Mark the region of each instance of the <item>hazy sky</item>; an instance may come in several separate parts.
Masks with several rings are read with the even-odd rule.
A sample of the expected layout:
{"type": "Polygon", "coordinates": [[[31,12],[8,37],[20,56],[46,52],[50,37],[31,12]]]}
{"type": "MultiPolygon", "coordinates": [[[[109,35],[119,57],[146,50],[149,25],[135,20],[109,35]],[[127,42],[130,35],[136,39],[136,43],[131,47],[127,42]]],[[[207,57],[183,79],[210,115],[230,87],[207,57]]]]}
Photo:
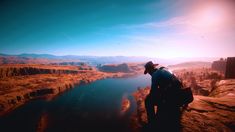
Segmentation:
{"type": "Polygon", "coordinates": [[[168,58],[175,57],[218,57],[235,56],[235,0],[0,0],[0,53],[14,54],[27,53],[43,53],[58,55],[81,55],[114,56],[119,55],[128,56],[143,56],[168,58]]]}

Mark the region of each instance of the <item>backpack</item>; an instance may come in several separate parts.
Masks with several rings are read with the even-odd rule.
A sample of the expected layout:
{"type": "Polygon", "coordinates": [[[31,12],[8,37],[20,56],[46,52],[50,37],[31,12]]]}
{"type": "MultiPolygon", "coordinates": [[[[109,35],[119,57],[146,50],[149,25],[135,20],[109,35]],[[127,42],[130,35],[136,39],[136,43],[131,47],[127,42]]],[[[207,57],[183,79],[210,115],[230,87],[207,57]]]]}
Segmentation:
{"type": "Polygon", "coordinates": [[[189,87],[181,89],[180,90],[178,96],[179,97],[178,100],[178,106],[183,107],[181,106],[186,106],[194,100],[194,99],[191,88],[189,87]]]}
{"type": "MultiPolygon", "coordinates": [[[[190,87],[184,88],[182,82],[173,74],[172,73],[171,85],[167,89],[162,92],[162,100],[166,100],[166,101],[170,102],[171,105],[175,105],[179,107],[187,106],[190,103],[194,100],[193,94],[191,89],[190,87]],[[172,91],[170,90],[174,90],[174,92],[169,95],[169,93],[172,91]]],[[[162,68],[158,68],[161,70],[165,67],[160,67],[162,68]]]]}
{"type": "Polygon", "coordinates": [[[184,88],[182,83],[173,73],[172,76],[173,74],[174,87],[178,87],[179,89],[177,93],[176,94],[176,102],[179,107],[186,106],[194,100],[193,94],[191,88],[191,87],[184,88]]]}

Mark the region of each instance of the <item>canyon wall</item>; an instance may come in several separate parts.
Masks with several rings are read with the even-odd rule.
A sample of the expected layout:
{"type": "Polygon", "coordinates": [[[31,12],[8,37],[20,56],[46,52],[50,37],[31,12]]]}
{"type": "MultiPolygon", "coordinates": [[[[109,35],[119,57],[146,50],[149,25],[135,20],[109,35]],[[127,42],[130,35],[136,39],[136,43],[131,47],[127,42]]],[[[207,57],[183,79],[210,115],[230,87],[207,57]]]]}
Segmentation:
{"type": "Polygon", "coordinates": [[[219,72],[225,73],[226,67],[226,59],[221,58],[220,60],[216,61],[213,62],[211,68],[214,70],[221,71],[219,72]]]}
{"type": "Polygon", "coordinates": [[[235,57],[228,57],[227,60],[226,69],[225,74],[225,78],[229,78],[227,79],[231,78],[235,78],[235,57]]]}
{"type": "Polygon", "coordinates": [[[112,65],[105,65],[98,67],[99,70],[105,72],[131,72],[130,68],[129,67],[126,63],[122,63],[124,64],[112,65]]]}
{"type": "Polygon", "coordinates": [[[31,75],[40,74],[76,74],[80,72],[76,70],[71,70],[51,69],[38,68],[32,67],[9,67],[7,68],[0,68],[0,78],[6,77],[17,76],[31,75]]]}

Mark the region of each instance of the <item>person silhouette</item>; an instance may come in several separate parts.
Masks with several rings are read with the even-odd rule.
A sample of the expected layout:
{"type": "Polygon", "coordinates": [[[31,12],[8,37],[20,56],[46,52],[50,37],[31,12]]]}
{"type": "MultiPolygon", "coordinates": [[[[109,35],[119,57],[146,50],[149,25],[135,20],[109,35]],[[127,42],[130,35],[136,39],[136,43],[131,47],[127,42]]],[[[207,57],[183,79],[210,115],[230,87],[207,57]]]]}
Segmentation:
{"type": "Polygon", "coordinates": [[[147,118],[149,127],[152,129],[156,128],[159,131],[180,131],[180,119],[181,115],[180,108],[177,104],[176,99],[177,101],[177,93],[180,89],[180,87],[179,86],[175,84],[176,77],[171,73],[163,67],[157,68],[155,67],[159,65],[160,64],[155,64],[151,61],[150,61],[145,64],[145,69],[144,74],[148,73],[151,77],[151,86],[150,93],[146,96],[145,103],[145,107],[147,114],[147,118]],[[155,112],[155,106],[157,106],[157,112],[155,112]]]}

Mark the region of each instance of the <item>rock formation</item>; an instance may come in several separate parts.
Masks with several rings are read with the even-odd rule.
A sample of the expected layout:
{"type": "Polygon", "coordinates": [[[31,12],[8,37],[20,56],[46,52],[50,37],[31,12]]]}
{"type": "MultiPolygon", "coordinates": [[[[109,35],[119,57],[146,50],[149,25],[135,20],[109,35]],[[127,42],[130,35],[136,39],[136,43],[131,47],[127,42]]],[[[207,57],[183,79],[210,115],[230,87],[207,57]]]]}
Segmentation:
{"type": "MultiPolygon", "coordinates": [[[[234,90],[232,94],[218,98],[219,97],[194,96],[194,101],[189,105],[187,109],[182,110],[182,116],[181,120],[182,130],[183,132],[200,131],[211,132],[218,131],[222,131],[231,132],[235,130],[235,99],[234,90]]],[[[147,117],[146,112],[144,106],[144,100],[149,91],[149,88],[144,88],[146,89],[141,89],[135,93],[134,92],[134,96],[136,99],[137,105],[137,109],[136,113],[132,116],[133,128],[134,131],[140,131],[140,130],[143,126],[143,124],[147,123],[147,117]]],[[[232,81],[235,82],[235,80],[232,81]]]]}
{"type": "Polygon", "coordinates": [[[1,65],[0,68],[0,116],[15,109],[20,106],[31,100],[39,98],[43,98],[48,100],[52,99],[63,92],[72,88],[76,85],[90,83],[95,81],[99,79],[102,79],[110,77],[118,77],[131,76],[136,73],[110,73],[102,72],[98,71],[93,68],[87,69],[88,65],[74,66],[62,66],[54,65],[22,64],[12,64],[10,65],[1,65]]]}
{"type": "MultiPolygon", "coordinates": [[[[182,109],[182,114],[181,121],[182,131],[185,132],[197,131],[198,132],[202,131],[209,132],[218,132],[222,131],[227,132],[231,132],[235,131],[235,79],[229,79],[225,80],[221,79],[213,80],[215,79],[209,80],[203,80],[206,79],[200,75],[203,75],[202,71],[198,70],[196,75],[194,71],[186,71],[179,76],[184,76],[185,73],[188,73],[186,77],[192,74],[194,78],[190,84],[197,86],[203,86],[207,91],[206,96],[201,96],[205,94],[199,92],[198,95],[194,95],[194,100],[186,109],[182,109]],[[199,80],[201,76],[201,81],[199,80]]],[[[150,87],[140,88],[132,95],[136,98],[137,108],[136,113],[133,114],[131,119],[133,131],[141,131],[145,123],[147,123],[147,117],[144,105],[144,101],[147,94],[149,93],[150,87]]],[[[207,77],[207,75],[204,76],[207,77]]],[[[187,83],[187,78],[186,81],[187,83]]]]}
{"type": "Polygon", "coordinates": [[[55,69],[40,68],[34,67],[3,67],[5,68],[0,67],[0,78],[6,77],[17,76],[31,75],[40,74],[76,74],[80,71],[76,70],[71,70],[55,69]]]}
{"type": "Polygon", "coordinates": [[[221,71],[219,72],[225,73],[226,67],[226,59],[221,58],[220,60],[216,61],[213,62],[211,68],[214,70],[221,71]]]}
{"type": "Polygon", "coordinates": [[[226,70],[225,74],[225,78],[235,78],[235,57],[228,57],[227,59],[226,70]]]}
{"type": "Polygon", "coordinates": [[[124,64],[114,65],[104,65],[100,67],[98,67],[99,70],[105,72],[130,72],[131,71],[129,67],[126,63],[122,63],[124,64]]]}

